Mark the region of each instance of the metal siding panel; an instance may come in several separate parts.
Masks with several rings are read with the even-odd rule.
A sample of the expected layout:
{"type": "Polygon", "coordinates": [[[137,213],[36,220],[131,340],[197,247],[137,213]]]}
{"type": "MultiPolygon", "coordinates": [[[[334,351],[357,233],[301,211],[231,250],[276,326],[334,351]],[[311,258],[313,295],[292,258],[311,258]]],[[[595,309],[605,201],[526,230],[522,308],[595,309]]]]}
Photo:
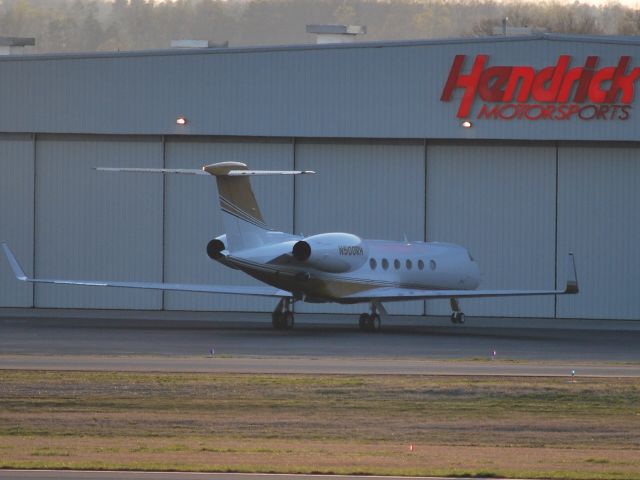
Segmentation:
{"type": "MultiPolygon", "coordinates": [[[[214,178],[198,177],[169,176],[166,180],[165,255],[165,281],[171,282],[243,285],[264,285],[244,273],[227,268],[209,259],[205,252],[208,241],[224,233],[214,178]]],[[[291,143],[265,143],[193,141],[166,141],[166,156],[167,168],[198,168],[206,164],[224,161],[241,161],[256,169],[288,170],[293,168],[293,149],[291,143]]],[[[278,177],[256,177],[251,180],[255,194],[266,222],[276,230],[291,232],[293,221],[293,178],[278,177]]],[[[165,310],[262,311],[272,311],[277,301],[246,296],[166,292],[165,297],[165,310]]]]}
{"type": "MultiPolygon", "coordinates": [[[[36,251],[35,272],[39,277],[57,278],[162,281],[162,177],[155,175],[117,174],[96,172],[91,168],[95,166],[158,168],[162,166],[162,145],[160,139],[107,138],[106,137],[38,137],[36,163],[36,251]]],[[[36,290],[36,306],[60,308],[103,308],[160,309],[162,292],[110,288],[37,285],[36,290]]]]}
{"type": "MultiPolygon", "coordinates": [[[[33,140],[31,136],[21,135],[0,135],[0,195],[0,240],[8,243],[26,272],[30,273],[33,269],[33,255],[34,179],[33,140]]],[[[0,263],[0,307],[33,307],[33,285],[17,282],[7,262],[3,259],[0,263]]]]}
{"type": "Polygon", "coordinates": [[[640,319],[640,298],[638,291],[640,284],[640,251],[637,246],[640,235],[640,191],[637,186],[640,176],[639,148],[591,147],[566,146],[559,149],[558,280],[562,281],[566,276],[564,257],[565,252],[571,250],[575,253],[581,293],[576,296],[558,298],[558,316],[572,318],[640,319]]]}
{"type": "MultiPolygon", "coordinates": [[[[442,241],[456,243],[467,247],[479,264],[483,275],[481,289],[513,288],[534,289],[550,289],[554,287],[555,265],[555,148],[539,146],[430,146],[427,151],[427,236],[430,241],[442,241]]],[[[554,297],[538,298],[482,299],[461,301],[462,310],[468,315],[481,316],[513,316],[554,317],[554,297]]],[[[450,315],[449,301],[427,301],[427,313],[431,315],[450,315]]]]}
{"type": "Polygon", "coordinates": [[[467,74],[477,53],[489,55],[487,67],[529,65],[539,69],[556,64],[560,54],[572,55],[571,67],[582,66],[589,55],[600,55],[599,67],[616,65],[621,54],[639,58],[640,45],[524,37],[488,40],[473,39],[403,44],[285,47],[144,53],[105,56],[0,58],[0,72],[5,88],[0,91],[0,131],[93,133],[230,135],[241,136],[398,138],[625,140],[637,140],[637,117],[640,95],[635,95],[630,121],[610,120],[493,120],[476,118],[483,101],[477,96],[472,114],[473,128],[463,129],[456,114],[463,92],[457,88],[450,103],[439,100],[454,58],[458,54],[469,56],[462,72],[467,74]],[[186,127],[177,127],[174,120],[180,114],[190,119],[186,127]]]}
{"type": "MultiPolygon", "coordinates": [[[[342,231],[355,234],[364,238],[402,240],[405,233],[409,239],[423,240],[424,236],[424,147],[419,145],[327,144],[313,144],[301,143],[296,145],[296,169],[317,170],[317,175],[296,179],[296,200],[295,219],[296,231],[309,235],[326,232],[342,231]]],[[[368,308],[362,305],[348,306],[324,304],[317,305],[297,303],[295,308],[300,311],[325,313],[342,312],[360,313],[368,308]]],[[[420,315],[424,313],[423,302],[402,302],[385,305],[390,313],[420,315]]]]}

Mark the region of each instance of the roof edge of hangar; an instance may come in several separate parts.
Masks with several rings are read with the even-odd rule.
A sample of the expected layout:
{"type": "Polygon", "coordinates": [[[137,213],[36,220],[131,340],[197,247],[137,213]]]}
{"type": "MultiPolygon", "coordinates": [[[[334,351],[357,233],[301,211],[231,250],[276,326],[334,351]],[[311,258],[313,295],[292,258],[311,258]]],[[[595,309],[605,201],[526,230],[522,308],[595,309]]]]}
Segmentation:
{"type": "Polygon", "coordinates": [[[634,36],[553,34],[555,33],[537,33],[528,35],[473,37],[461,37],[407,40],[369,41],[363,41],[341,44],[311,44],[269,45],[183,49],[161,49],[106,52],[58,52],[0,56],[0,62],[7,61],[22,61],[68,59],[90,59],[163,56],[196,55],[291,51],[339,49],[388,48],[419,46],[460,44],[510,43],[536,41],[543,40],[553,42],[573,42],[640,46],[640,37],[634,36]]]}

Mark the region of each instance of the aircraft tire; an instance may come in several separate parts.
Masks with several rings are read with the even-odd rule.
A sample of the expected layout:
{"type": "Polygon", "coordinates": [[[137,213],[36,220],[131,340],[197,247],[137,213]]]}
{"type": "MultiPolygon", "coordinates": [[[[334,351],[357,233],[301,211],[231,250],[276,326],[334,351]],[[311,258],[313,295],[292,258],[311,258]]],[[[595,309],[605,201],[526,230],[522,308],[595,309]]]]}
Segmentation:
{"type": "Polygon", "coordinates": [[[381,320],[380,315],[376,314],[374,314],[370,316],[370,331],[375,332],[379,332],[381,328],[381,320]]]}
{"type": "Polygon", "coordinates": [[[359,316],[359,322],[358,322],[360,330],[366,330],[367,328],[369,315],[365,313],[364,313],[359,316]]]}
{"type": "Polygon", "coordinates": [[[294,316],[292,312],[287,312],[282,315],[282,322],[283,328],[288,330],[293,329],[295,321],[294,316]]]}

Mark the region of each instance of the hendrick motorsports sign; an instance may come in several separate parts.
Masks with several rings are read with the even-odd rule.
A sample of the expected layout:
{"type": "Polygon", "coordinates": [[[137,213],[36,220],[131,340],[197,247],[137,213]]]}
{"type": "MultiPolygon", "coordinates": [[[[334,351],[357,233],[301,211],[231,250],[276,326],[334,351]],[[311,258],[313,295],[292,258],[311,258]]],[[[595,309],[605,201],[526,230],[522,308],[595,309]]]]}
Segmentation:
{"type": "Polygon", "coordinates": [[[565,120],[576,119],[585,121],[594,120],[623,121],[630,119],[636,81],[640,75],[640,67],[631,68],[631,56],[621,56],[616,65],[600,66],[600,57],[588,56],[583,66],[572,66],[572,57],[568,55],[559,56],[556,64],[538,70],[530,66],[487,66],[489,55],[476,55],[471,66],[465,66],[467,55],[456,55],[442,92],[441,101],[450,102],[454,92],[457,88],[463,91],[457,114],[457,118],[468,118],[504,120],[565,120]],[[478,97],[483,102],[474,114],[474,103],[478,97]]]}

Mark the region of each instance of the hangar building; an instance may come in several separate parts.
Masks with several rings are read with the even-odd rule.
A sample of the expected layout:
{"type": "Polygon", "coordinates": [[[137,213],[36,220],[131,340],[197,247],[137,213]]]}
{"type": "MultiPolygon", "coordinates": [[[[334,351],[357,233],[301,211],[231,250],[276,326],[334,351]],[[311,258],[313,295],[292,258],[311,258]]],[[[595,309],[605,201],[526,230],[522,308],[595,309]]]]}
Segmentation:
{"type": "MultiPolygon", "coordinates": [[[[467,246],[479,262],[484,276],[482,288],[551,288],[564,282],[566,252],[574,251],[582,290],[578,296],[462,301],[467,316],[640,319],[640,90],[640,41],[634,38],[539,35],[519,37],[243,48],[216,48],[138,52],[4,56],[0,61],[0,239],[9,243],[27,272],[42,277],[206,283],[252,284],[253,280],[209,260],[204,250],[208,241],[223,232],[214,182],[210,178],[103,173],[91,169],[96,166],[191,168],[221,161],[241,161],[260,169],[314,169],[318,176],[252,179],[266,219],[274,228],[308,235],[325,231],[349,231],[364,237],[455,242],[467,246]],[[188,121],[182,127],[175,120],[182,116],[188,121]]],[[[0,261],[0,307],[149,310],[272,311],[275,301],[234,296],[22,284],[14,280],[5,260],[0,261]]],[[[446,300],[388,305],[390,312],[411,315],[449,315],[446,300]]],[[[297,312],[361,312],[362,306],[296,304],[297,312]]]]}

